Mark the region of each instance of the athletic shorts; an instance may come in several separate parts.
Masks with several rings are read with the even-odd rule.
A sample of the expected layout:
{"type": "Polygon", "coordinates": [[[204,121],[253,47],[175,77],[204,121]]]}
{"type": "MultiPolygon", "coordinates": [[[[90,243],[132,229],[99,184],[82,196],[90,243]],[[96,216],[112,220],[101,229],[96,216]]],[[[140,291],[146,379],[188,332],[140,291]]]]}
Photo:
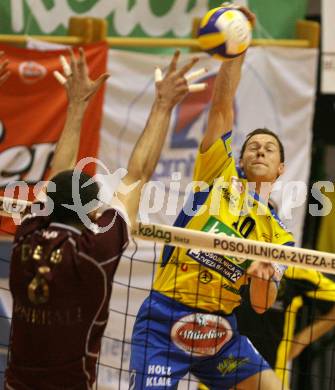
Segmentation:
{"type": "Polygon", "coordinates": [[[269,365],[256,350],[247,337],[240,335],[236,328],[236,319],[234,315],[226,316],[221,316],[205,312],[197,311],[157,292],[153,291],[140,308],[133,330],[130,367],[130,390],[157,389],[177,389],[179,380],[190,372],[211,389],[219,390],[230,389],[243,380],[264,370],[270,369],[269,365]]]}

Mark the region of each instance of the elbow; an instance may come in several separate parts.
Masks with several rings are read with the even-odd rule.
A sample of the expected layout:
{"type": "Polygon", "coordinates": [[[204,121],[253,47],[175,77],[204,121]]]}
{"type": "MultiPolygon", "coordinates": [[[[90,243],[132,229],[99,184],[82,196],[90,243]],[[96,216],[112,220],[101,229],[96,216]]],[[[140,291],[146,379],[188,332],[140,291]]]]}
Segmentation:
{"type": "Polygon", "coordinates": [[[135,163],[131,164],[129,164],[127,168],[129,177],[131,177],[133,182],[141,180],[140,181],[143,183],[147,182],[151,177],[154,170],[155,169],[151,167],[147,164],[135,163]]]}

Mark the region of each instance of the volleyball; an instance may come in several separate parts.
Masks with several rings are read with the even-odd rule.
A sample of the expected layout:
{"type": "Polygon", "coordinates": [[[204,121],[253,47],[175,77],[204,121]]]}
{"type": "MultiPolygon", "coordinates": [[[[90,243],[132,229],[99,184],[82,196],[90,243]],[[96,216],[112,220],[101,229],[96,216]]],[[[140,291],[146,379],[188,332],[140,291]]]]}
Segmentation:
{"type": "Polygon", "coordinates": [[[201,22],[198,34],[198,40],[201,48],[209,54],[218,59],[224,59],[237,57],[247,50],[250,44],[252,36],[252,28],[251,24],[243,12],[239,11],[238,9],[227,7],[219,7],[209,11],[203,18],[201,22]]]}

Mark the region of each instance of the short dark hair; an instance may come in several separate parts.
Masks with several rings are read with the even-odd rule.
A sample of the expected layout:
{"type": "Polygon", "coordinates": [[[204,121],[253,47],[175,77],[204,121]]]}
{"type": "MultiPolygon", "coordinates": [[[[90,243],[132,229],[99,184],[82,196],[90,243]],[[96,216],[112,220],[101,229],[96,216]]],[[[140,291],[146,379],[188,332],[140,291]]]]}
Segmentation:
{"type": "Polygon", "coordinates": [[[77,170],[68,170],[60,173],[53,177],[51,180],[56,186],[56,191],[52,192],[49,184],[47,188],[47,195],[54,203],[52,212],[50,216],[52,222],[58,222],[66,224],[80,224],[81,220],[76,211],[63,206],[63,204],[73,205],[72,180],[75,179],[79,182],[79,192],[82,205],[84,205],[93,200],[98,199],[99,187],[98,183],[94,182],[84,188],[83,185],[93,177],[77,170]]]}
{"type": "Polygon", "coordinates": [[[281,141],[277,135],[277,134],[266,128],[258,128],[247,134],[246,138],[242,146],[240,154],[240,159],[242,159],[244,153],[246,148],[246,146],[251,137],[255,135],[262,134],[266,134],[271,136],[275,138],[279,146],[280,157],[280,161],[282,164],[285,160],[285,156],[284,147],[281,141]]]}

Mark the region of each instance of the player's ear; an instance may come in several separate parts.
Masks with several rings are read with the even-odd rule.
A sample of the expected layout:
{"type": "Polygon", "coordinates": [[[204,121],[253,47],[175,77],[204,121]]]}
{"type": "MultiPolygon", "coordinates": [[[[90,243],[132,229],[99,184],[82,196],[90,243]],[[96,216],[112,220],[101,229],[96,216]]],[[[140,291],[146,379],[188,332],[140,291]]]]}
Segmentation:
{"type": "Polygon", "coordinates": [[[239,166],[242,170],[244,167],[243,161],[241,158],[239,161],[239,166]]]}
{"type": "Polygon", "coordinates": [[[285,171],[285,165],[284,163],[280,163],[278,167],[278,177],[282,175],[285,171]]]}

